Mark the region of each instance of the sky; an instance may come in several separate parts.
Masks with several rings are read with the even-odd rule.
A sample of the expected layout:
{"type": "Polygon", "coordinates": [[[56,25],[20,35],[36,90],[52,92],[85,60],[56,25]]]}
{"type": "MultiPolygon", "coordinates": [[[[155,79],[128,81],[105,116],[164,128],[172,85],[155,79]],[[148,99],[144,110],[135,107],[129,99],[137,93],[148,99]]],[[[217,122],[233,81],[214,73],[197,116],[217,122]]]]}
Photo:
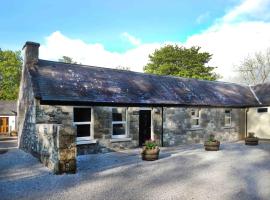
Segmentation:
{"type": "Polygon", "coordinates": [[[252,55],[256,52],[263,51],[270,47],[270,0],[168,0],[164,1],[158,0],[82,0],[73,1],[63,0],[29,0],[25,1],[17,0],[1,1],[0,14],[0,49],[20,50],[26,41],[32,41],[40,43],[40,59],[57,60],[64,55],[71,57],[76,61],[83,64],[114,68],[120,66],[128,67],[132,70],[141,72],[148,61],[148,55],[152,53],[157,49],[167,44],[178,44],[186,47],[197,46],[202,47],[201,51],[206,51],[214,55],[208,65],[217,67],[216,72],[222,75],[224,81],[237,81],[237,74],[235,67],[245,58],[252,55]]]}

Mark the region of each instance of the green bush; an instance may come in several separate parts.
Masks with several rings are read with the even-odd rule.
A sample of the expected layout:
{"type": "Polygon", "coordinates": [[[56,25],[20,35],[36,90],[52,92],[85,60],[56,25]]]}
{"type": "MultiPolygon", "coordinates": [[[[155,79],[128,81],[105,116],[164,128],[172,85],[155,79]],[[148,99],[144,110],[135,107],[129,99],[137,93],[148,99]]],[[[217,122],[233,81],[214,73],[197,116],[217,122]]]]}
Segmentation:
{"type": "Polygon", "coordinates": [[[145,145],[145,148],[148,149],[154,149],[158,147],[158,145],[156,141],[152,140],[147,140],[144,145],[145,145]]]}

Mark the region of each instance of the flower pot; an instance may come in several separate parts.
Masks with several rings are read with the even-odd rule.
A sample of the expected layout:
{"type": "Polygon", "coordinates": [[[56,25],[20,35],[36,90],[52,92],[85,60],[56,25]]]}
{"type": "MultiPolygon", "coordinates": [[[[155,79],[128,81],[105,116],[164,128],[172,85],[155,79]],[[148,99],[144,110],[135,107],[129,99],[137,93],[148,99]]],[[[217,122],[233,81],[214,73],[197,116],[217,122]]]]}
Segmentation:
{"type": "Polygon", "coordinates": [[[144,147],[141,153],[142,159],[142,160],[151,161],[158,160],[159,156],[159,152],[160,150],[159,148],[151,149],[147,149],[144,147]]]}
{"type": "Polygon", "coordinates": [[[245,138],[245,144],[248,145],[252,145],[253,146],[258,145],[258,141],[260,140],[256,137],[249,137],[245,138]]]}
{"type": "Polygon", "coordinates": [[[220,146],[220,142],[218,141],[205,141],[204,146],[206,151],[218,151],[220,146]]]}

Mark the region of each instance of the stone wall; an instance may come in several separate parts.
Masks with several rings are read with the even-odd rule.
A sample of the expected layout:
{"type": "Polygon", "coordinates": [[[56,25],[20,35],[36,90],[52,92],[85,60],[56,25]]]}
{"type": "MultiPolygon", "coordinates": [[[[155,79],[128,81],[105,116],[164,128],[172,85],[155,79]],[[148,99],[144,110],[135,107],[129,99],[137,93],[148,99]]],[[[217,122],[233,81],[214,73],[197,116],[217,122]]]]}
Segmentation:
{"type": "Polygon", "coordinates": [[[57,106],[43,105],[39,105],[36,109],[36,130],[39,140],[40,158],[43,163],[50,168],[56,173],[63,173],[65,172],[72,173],[76,172],[76,130],[72,123],[73,113],[73,107],[69,106],[57,106]]]}
{"type": "Polygon", "coordinates": [[[201,119],[200,122],[200,127],[192,128],[191,123],[191,112],[192,108],[164,108],[164,137],[163,135],[164,142],[164,146],[173,146],[183,144],[202,143],[208,138],[210,134],[214,134],[218,140],[223,141],[236,141],[242,139],[245,133],[240,132],[243,128],[244,124],[242,124],[240,119],[244,117],[245,114],[244,109],[231,109],[231,115],[232,119],[231,126],[225,126],[224,121],[225,114],[224,116],[225,109],[219,108],[200,108],[201,119]]]}

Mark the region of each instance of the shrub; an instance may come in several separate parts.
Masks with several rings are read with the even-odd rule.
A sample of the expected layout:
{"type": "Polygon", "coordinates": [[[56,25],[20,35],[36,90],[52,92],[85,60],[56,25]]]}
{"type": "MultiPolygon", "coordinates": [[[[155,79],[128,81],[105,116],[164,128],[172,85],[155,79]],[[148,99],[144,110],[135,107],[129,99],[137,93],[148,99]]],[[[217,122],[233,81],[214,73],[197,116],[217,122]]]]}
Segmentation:
{"type": "Polygon", "coordinates": [[[147,140],[144,145],[145,145],[145,148],[148,149],[154,149],[158,147],[158,145],[156,141],[152,140],[147,140]]]}

